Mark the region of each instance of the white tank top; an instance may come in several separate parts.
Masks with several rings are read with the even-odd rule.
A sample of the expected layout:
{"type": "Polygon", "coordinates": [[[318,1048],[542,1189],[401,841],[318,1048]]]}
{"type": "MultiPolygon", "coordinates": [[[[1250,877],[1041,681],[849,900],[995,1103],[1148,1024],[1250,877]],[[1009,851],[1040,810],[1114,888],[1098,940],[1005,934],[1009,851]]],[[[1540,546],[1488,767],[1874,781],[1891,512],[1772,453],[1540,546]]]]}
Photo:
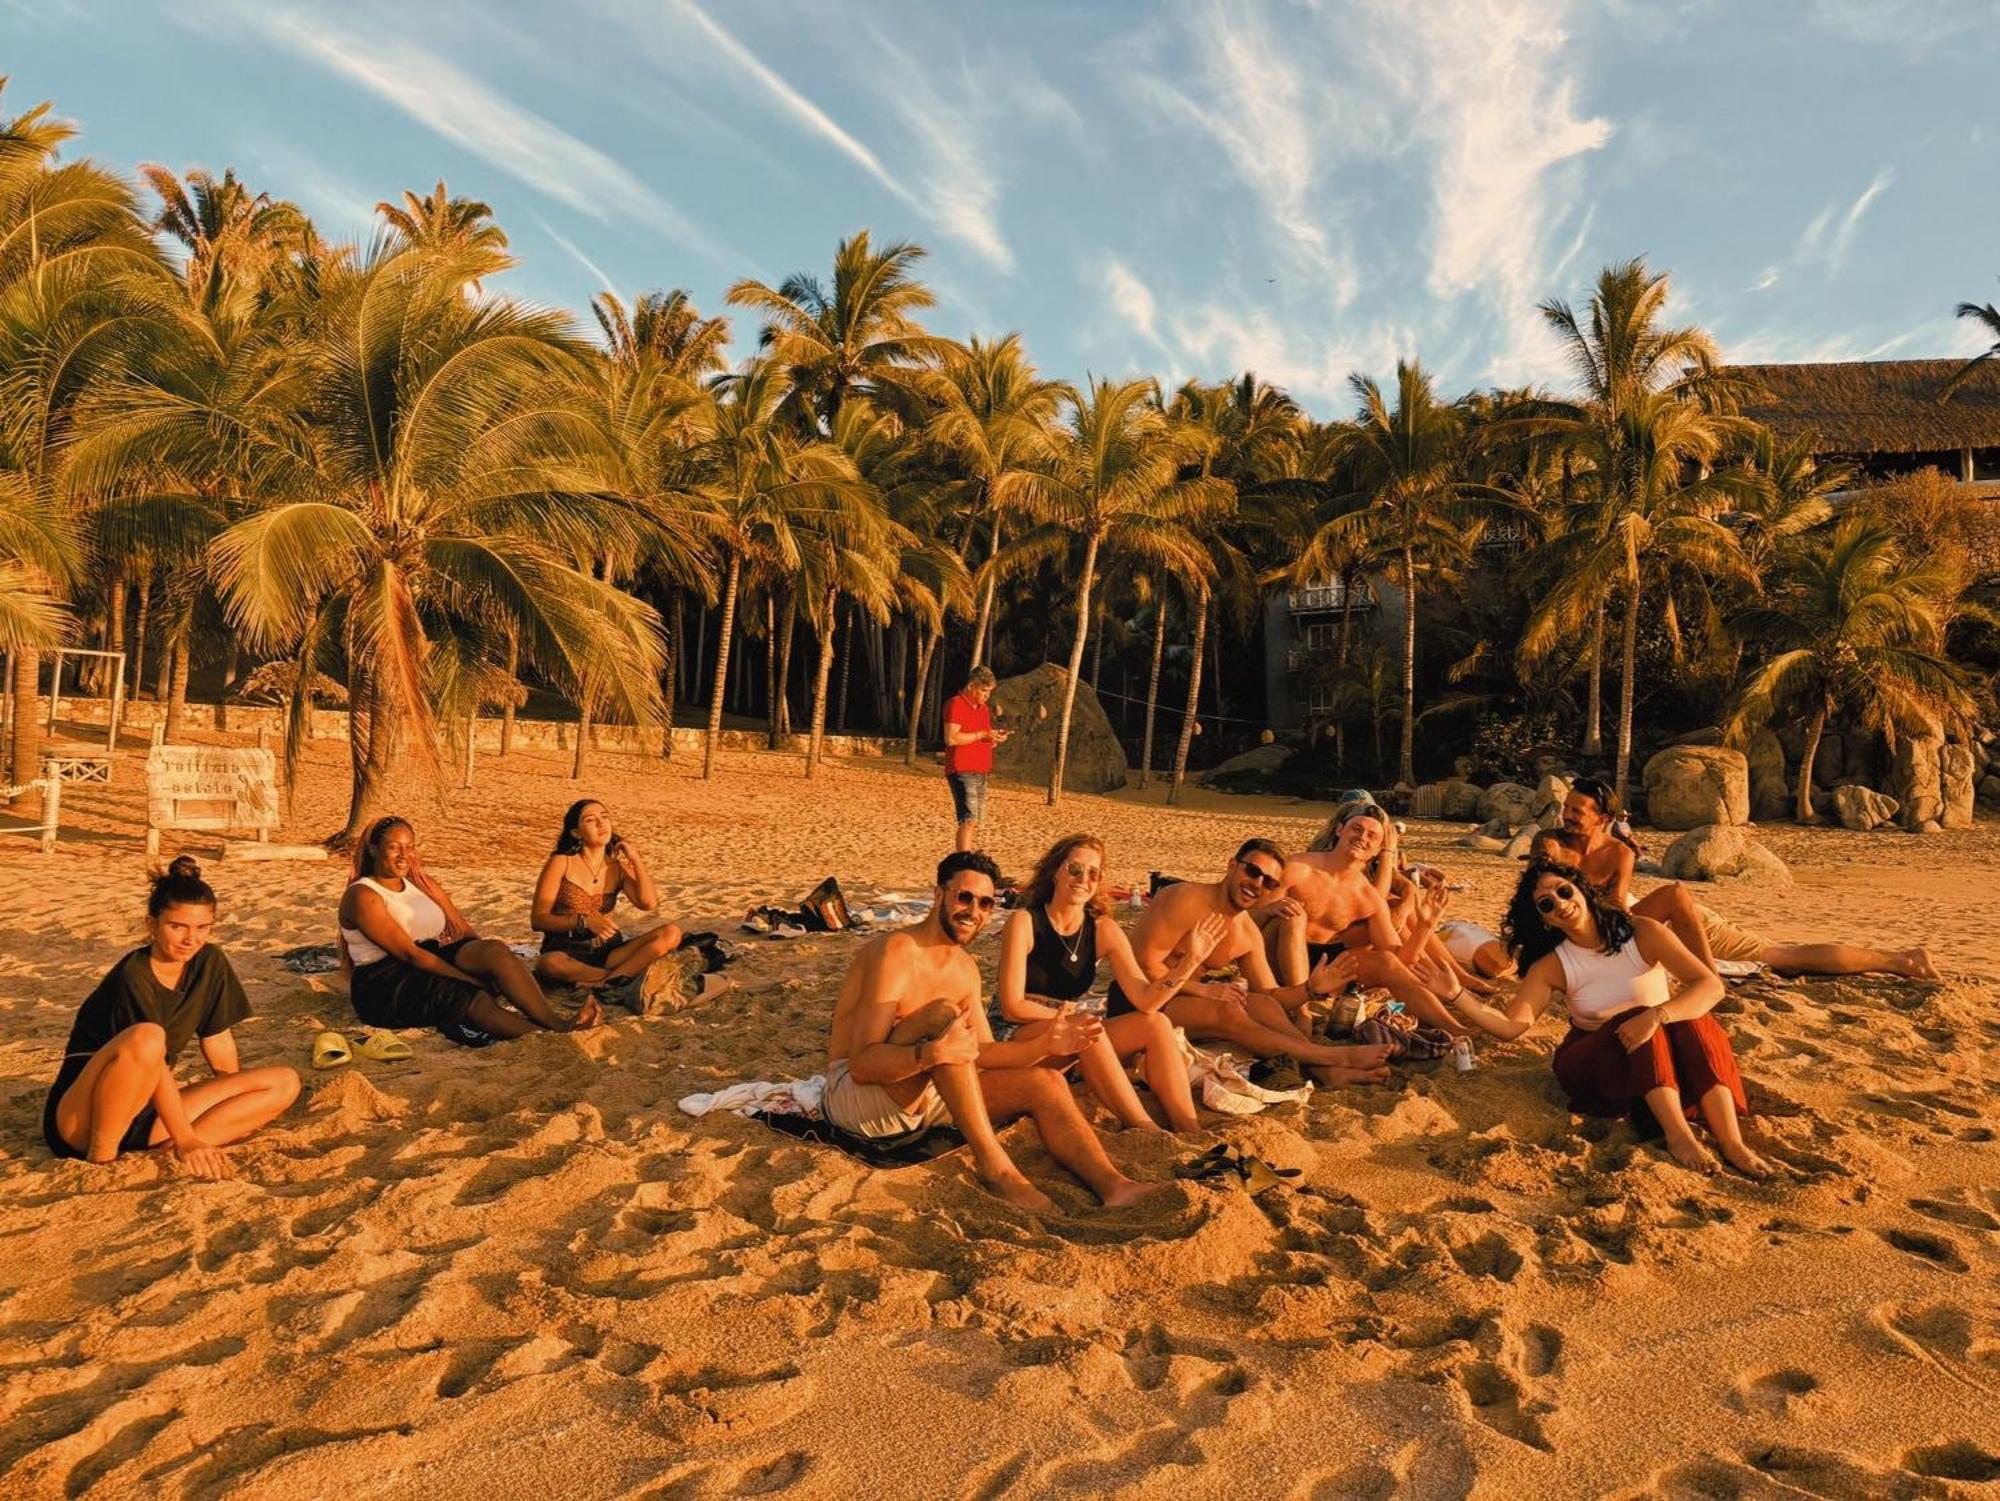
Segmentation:
{"type": "MultiPolygon", "coordinates": [[[[354,883],[365,886],[376,893],[390,914],[415,942],[437,939],[445,931],[446,919],[442,908],[413,881],[406,879],[402,890],[391,889],[374,878],[363,876],[354,883]]],[[[387,953],[356,929],[341,925],[340,932],[352,961],[358,967],[387,957],[387,953]]]]}
{"type": "Polygon", "coordinates": [[[1594,1030],[1610,1017],[1637,1007],[1654,1007],[1666,1004],[1671,997],[1669,981],[1664,968],[1643,958],[1635,936],[1613,954],[1583,948],[1569,940],[1562,941],[1556,951],[1564,973],[1569,1017],[1574,1025],[1583,1030],[1594,1030]]]}

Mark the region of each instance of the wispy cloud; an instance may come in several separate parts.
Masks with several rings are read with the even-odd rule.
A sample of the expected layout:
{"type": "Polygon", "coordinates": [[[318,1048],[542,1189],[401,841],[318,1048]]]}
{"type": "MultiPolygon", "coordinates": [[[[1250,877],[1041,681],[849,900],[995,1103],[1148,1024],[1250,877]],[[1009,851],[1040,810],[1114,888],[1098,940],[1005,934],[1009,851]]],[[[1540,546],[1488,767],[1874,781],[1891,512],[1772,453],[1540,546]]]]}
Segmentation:
{"type": "Polygon", "coordinates": [[[1830,278],[1839,274],[1846,262],[1862,219],[1876,199],[1895,182],[1893,168],[1883,167],[1842,214],[1836,204],[1826,205],[1803,229],[1794,247],[1793,260],[1801,266],[1818,266],[1830,278]]]}
{"type": "Polygon", "coordinates": [[[1862,218],[1876,198],[1889,188],[1894,180],[1894,171],[1885,167],[1876,174],[1869,184],[1854,201],[1842,219],[1830,250],[1830,271],[1837,274],[1844,264],[1862,218]]]}
{"type": "Polygon", "coordinates": [[[1774,264],[1764,268],[1746,290],[1753,292],[1764,292],[1777,285],[1781,279],[1780,267],[1774,264]]]}
{"type": "Polygon", "coordinates": [[[617,291],[614,279],[576,244],[558,231],[543,218],[537,214],[536,223],[553,243],[589,272],[603,290],[617,291]]]}
{"type": "Polygon", "coordinates": [[[231,4],[230,13],[273,43],[365,88],[436,133],[548,197],[603,223],[616,214],[636,215],[690,248],[716,255],[707,237],[658,193],[610,156],[559,128],[433,53],[386,31],[365,35],[341,31],[316,14],[311,18],[254,2],[231,4]]]}
{"type": "Polygon", "coordinates": [[[1148,341],[1160,346],[1157,302],[1151,290],[1132,268],[1120,259],[1112,258],[1104,265],[1103,284],[1114,311],[1148,341]]]}

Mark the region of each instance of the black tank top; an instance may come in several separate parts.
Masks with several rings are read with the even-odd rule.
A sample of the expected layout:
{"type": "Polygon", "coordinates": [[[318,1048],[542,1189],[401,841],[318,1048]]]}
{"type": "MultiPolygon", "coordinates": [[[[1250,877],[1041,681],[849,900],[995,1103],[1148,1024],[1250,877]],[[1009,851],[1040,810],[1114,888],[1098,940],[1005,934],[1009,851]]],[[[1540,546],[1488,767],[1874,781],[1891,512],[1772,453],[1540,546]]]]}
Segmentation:
{"type": "Polygon", "coordinates": [[[1095,915],[1085,909],[1081,930],[1067,937],[1058,933],[1049,921],[1045,906],[1030,910],[1034,939],[1026,965],[1026,990],[1029,995],[1043,997],[1057,1002],[1073,1001],[1083,996],[1094,983],[1097,966],[1095,915]]]}

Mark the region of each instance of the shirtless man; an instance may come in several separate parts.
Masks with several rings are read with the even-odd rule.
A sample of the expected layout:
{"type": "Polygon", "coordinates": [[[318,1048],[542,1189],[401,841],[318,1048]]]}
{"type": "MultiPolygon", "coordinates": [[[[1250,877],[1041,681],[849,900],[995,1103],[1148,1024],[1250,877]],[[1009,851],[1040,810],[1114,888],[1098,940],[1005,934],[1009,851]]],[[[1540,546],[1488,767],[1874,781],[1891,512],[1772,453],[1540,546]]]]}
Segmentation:
{"type": "MultiPolygon", "coordinates": [[[[1254,915],[1263,925],[1271,968],[1282,978],[1296,984],[1321,963],[1332,960],[1342,980],[1388,989],[1417,1019],[1459,1035],[1468,1029],[1415,969],[1431,967],[1425,955],[1448,897],[1441,882],[1415,882],[1410,887],[1411,918],[1406,932],[1399,928],[1387,893],[1395,862],[1392,827],[1378,805],[1354,802],[1335,817],[1333,847],[1323,850],[1324,837],[1309,851],[1286,862],[1282,884],[1272,900],[1260,904],[1254,915]],[[1367,869],[1379,854],[1378,877],[1371,879],[1367,869]]],[[[1458,991],[1456,977],[1437,974],[1448,995],[1458,991]]]]}
{"type": "MultiPolygon", "coordinates": [[[[1833,975],[1876,972],[1927,980],[1940,978],[1924,948],[1885,951],[1838,943],[1800,944],[1774,942],[1731,925],[1712,909],[1694,899],[1681,883],[1666,883],[1634,901],[1630,888],[1638,849],[1620,826],[1616,796],[1604,782],[1582,777],[1573,784],[1563,808],[1564,861],[1574,861],[1586,880],[1610,901],[1633,912],[1666,923],[1705,967],[1715,971],[1719,961],[1750,961],[1782,972],[1833,975]]],[[[1537,835],[1537,846],[1549,836],[1537,835]]]]}
{"type": "MultiPolygon", "coordinates": [[[[1229,926],[1206,960],[1214,968],[1236,963],[1247,981],[1247,989],[1234,984],[1189,982],[1161,1009],[1193,1038],[1234,1043],[1261,1057],[1289,1054],[1322,1084],[1381,1082],[1388,1078],[1386,1046],[1338,1046],[1315,1043],[1291,1014],[1309,999],[1327,996],[1347,982],[1332,960],[1318,965],[1300,985],[1281,988],[1272,972],[1251,910],[1282,883],[1285,862],[1282,852],[1268,839],[1250,839],[1237,851],[1220,882],[1181,882],[1161,889],[1128,935],[1141,971],[1158,980],[1182,963],[1205,917],[1220,915],[1229,926]]],[[[1115,983],[1107,996],[1107,1014],[1116,1016],[1136,1009],[1115,983]]]]}
{"type": "Polygon", "coordinates": [[[1057,1207],[1012,1164],[994,1126],[1029,1114],[1050,1154],[1079,1178],[1108,1206],[1127,1205],[1167,1186],[1130,1180],[1113,1165],[1071,1094],[1061,1069],[1093,1041],[1102,1023],[1064,1008],[1055,1023],[1033,1041],[994,1042],[980,1000],[980,973],[966,949],[979,935],[996,904],[997,865],[983,852],[951,853],[938,865],[932,912],[914,925],[866,940],[842,982],[834,1011],[824,1101],[827,1120],[845,1132],[879,1141],[913,1142],[949,1119],[966,1138],[979,1178],[1005,1201],[1046,1214],[1057,1207]]]}

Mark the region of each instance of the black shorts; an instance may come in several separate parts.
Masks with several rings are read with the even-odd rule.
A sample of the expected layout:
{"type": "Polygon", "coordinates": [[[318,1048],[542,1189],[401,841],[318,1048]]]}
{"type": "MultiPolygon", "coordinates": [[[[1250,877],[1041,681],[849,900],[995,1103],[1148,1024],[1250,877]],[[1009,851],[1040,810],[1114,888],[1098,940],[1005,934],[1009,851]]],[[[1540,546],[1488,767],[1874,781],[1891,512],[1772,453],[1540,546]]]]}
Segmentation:
{"type": "MultiPolygon", "coordinates": [[[[390,955],[355,968],[350,981],[350,999],[357,1017],[366,1025],[387,1029],[431,1027],[455,1041],[470,1042],[467,1032],[482,1038],[486,1035],[464,1025],[472,1003],[483,991],[483,986],[427,972],[390,955]]],[[[457,955],[469,938],[446,945],[428,939],[417,946],[455,965],[457,955]]]]}
{"type": "MultiPolygon", "coordinates": [[[[94,1055],[79,1054],[66,1057],[46,1099],[43,1120],[45,1141],[52,1153],[59,1159],[82,1159],[87,1153],[70,1145],[58,1131],[57,1114],[59,1102],[85,1070],[94,1055]]],[[[151,1133],[157,1117],[150,1103],[141,1107],[118,1144],[118,1153],[149,1150],[151,1133]]]]}
{"type": "Polygon", "coordinates": [[[1343,942],[1337,940],[1331,943],[1321,944],[1307,943],[1306,950],[1309,973],[1312,968],[1316,968],[1323,960],[1336,958],[1346,950],[1343,942]]]}
{"type": "Polygon", "coordinates": [[[609,968],[611,952],[629,941],[621,932],[615,932],[609,940],[599,941],[589,932],[578,934],[547,934],[544,938],[541,951],[543,955],[561,953],[585,965],[596,968],[609,968]]]}

